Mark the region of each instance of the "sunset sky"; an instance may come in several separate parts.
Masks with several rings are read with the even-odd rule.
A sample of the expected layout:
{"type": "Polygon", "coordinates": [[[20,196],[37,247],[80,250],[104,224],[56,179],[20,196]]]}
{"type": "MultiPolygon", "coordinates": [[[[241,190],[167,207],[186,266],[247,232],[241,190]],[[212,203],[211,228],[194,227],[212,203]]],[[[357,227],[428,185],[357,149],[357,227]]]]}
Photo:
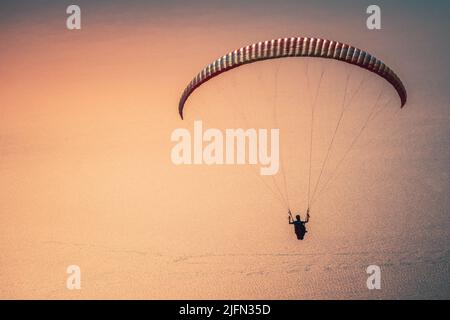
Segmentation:
{"type": "MultiPolygon", "coordinates": [[[[0,10],[0,298],[146,298],[257,298],[274,299],[331,298],[346,299],[397,298],[450,298],[449,286],[450,132],[450,82],[448,1],[376,1],[382,10],[382,30],[367,30],[365,10],[371,1],[169,1],[132,1],[76,1],[81,9],[82,30],[66,29],[66,9],[73,1],[1,1],[0,10]],[[270,96],[258,80],[256,65],[223,77],[204,87],[191,99],[184,122],[178,117],[178,100],[186,85],[204,66],[231,50],[259,41],[292,36],[321,37],[349,43],[373,53],[397,72],[408,90],[408,103],[401,112],[396,104],[370,126],[345,167],[316,207],[305,242],[297,241],[287,221],[287,212],[250,170],[228,166],[176,166],[170,161],[171,133],[176,128],[192,128],[193,121],[201,119],[219,127],[236,126],[236,113],[228,107],[231,99],[245,102],[246,117],[258,124],[258,100],[270,96]],[[376,292],[366,290],[366,266],[378,263],[383,271],[383,289],[376,292]],[[82,269],[82,290],[72,291],[65,288],[66,268],[73,263],[82,269]],[[246,78],[248,87],[237,89],[246,78]]],[[[284,108],[291,97],[304,102],[301,90],[295,93],[292,84],[306,85],[301,73],[302,65],[291,62],[279,65],[284,76],[279,83],[284,108]]],[[[305,210],[304,165],[290,161],[294,176],[289,182],[294,210],[305,210]]],[[[308,158],[301,145],[309,138],[305,136],[287,143],[285,149],[298,150],[298,159],[308,158]]],[[[265,63],[260,68],[263,82],[273,66],[265,63]]],[[[329,82],[340,83],[340,73],[336,73],[329,82]]],[[[302,123],[293,123],[292,131],[304,127],[302,123]]],[[[267,76],[267,87],[275,79],[267,76]]]]}

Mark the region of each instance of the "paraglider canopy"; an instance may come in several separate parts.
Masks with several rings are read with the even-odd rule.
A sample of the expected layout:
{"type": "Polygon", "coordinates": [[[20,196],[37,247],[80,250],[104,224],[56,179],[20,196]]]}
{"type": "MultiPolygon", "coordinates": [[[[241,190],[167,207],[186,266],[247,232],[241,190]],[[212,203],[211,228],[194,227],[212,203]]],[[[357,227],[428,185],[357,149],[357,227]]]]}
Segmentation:
{"type": "Polygon", "coordinates": [[[194,77],[185,89],[179,101],[179,114],[182,119],[185,104],[190,95],[201,85],[220,74],[245,64],[253,63],[264,60],[291,57],[313,57],[331,59],[342,61],[360,67],[376,74],[383,78],[393,86],[397,92],[401,102],[401,107],[404,106],[407,100],[407,95],[405,87],[395,72],[379,59],[365,51],[350,45],[335,41],[318,38],[298,37],[290,37],[255,43],[230,52],[219,58],[208,65],[194,77]]]}

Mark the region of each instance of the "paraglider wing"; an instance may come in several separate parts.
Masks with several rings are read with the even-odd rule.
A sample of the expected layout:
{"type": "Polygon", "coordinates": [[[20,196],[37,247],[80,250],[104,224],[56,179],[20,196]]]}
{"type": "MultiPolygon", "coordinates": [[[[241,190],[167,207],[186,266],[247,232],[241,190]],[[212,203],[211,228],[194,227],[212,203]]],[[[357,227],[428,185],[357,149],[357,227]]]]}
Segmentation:
{"type": "Polygon", "coordinates": [[[394,71],[380,60],[365,51],[343,43],[318,38],[296,37],[291,37],[256,43],[231,52],[214,61],[203,69],[188,85],[185,89],[179,101],[179,113],[182,119],[185,104],[190,95],[200,86],[212,78],[217,76],[222,73],[245,64],[271,59],[290,57],[314,57],[338,60],[361,67],[378,75],[390,83],[395,88],[400,98],[402,108],[407,100],[407,94],[404,85],[394,71]]]}

